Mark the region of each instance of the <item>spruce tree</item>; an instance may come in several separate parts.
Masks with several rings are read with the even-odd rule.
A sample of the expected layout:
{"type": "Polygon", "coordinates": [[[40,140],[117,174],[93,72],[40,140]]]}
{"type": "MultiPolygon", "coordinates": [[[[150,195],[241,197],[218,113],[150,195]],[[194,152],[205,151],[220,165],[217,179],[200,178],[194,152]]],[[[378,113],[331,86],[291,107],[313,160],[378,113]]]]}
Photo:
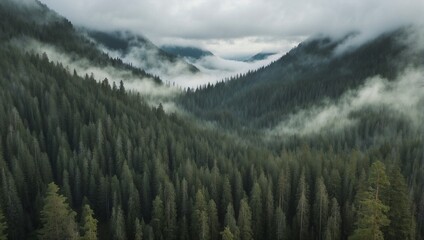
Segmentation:
{"type": "Polygon", "coordinates": [[[197,239],[202,240],[209,240],[210,238],[210,230],[208,212],[206,201],[203,194],[203,191],[199,190],[196,194],[195,205],[194,207],[193,218],[192,218],[195,236],[193,236],[197,239]]]}
{"type": "Polygon", "coordinates": [[[286,239],[287,233],[286,217],[283,211],[282,207],[278,206],[275,213],[275,235],[277,240],[282,240],[286,239]]]}
{"type": "Polygon", "coordinates": [[[120,207],[118,203],[116,207],[115,205],[112,210],[111,220],[110,224],[111,224],[110,228],[111,232],[111,236],[113,240],[125,240],[127,239],[126,234],[126,229],[125,225],[124,214],[121,207],[120,207]]]}
{"type": "Polygon", "coordinates": [[[0,240],[7,240],[7,234],[6,229],[7,231],[7,225],[6,220],[3,214],[3,212],[1,208],[1,205],[0,207],[0,240]]]}
{"type": "Polygon", "coordinates": [[[221,232],[222,240],[233,240],[235,239],[230,229],[228,228],[230,227],[225,227],[223,231],[221,232]]]}
{"type": "Polygon", "coordinates": [[[98,221],[94,218],[94,213],[93,211],[88,204],[85,204],[82,211],[82,218],[81,216],[82,224],[82,229],[83,231],[81,239],[84,240],[96,240],[97,238],[97,225],[98,221]]]}
{"type": "Polygon", "coordinates": [[[229,228],[234,237],[234,239],[239,239],[239,229],[237,225],[237,222],[235,218],[235,214],[234,209],[231,203],[229,203],[227,208],[224,221],[224,226],[229,228]]]}
{"type": "Polygon", "coordinates": [[[409,197],[408,188],[406,184],[405,180],[400,171],[398,167],[393,167],[389,173],[390,186],[384,193],[388,207],[390,208],[387,214],[390,221],[389,225],[383,229],[384,234],[386,240],[407,239],[413,239],[415,231],[413,222],[413,218],[411,212],[411,205],[409,197]]]}
{"type": "Polygon", "coordinates": [[[46,196],[44,200],[44,206],[41,212],[41,219],[42,227],[38,233],[40,238],[44,240],[71,239],[78,239],[78,235],[77,224],[75,220],[76,213],[70,208],[68,203],[66,202],[66,198],[58,193],[59,188],[55,183],[50,183],[48,186],[46,196]]]}
{"type": "Polygon", "coordinates": [[[327,222],[326,227],[324,234],[324,239],[327,240],[337,240],[341,238],[341,223],[340,208],[336,198],[333,198],[331,202],[331,206],[330,215],[327,222]]]}
{"type": "Polygon", "coordinates": [[[314,206],[314,224],[316,227],[318,231],[318,239],[322,239],[323,233],[324,232],[328,214],[328,207],[329,203],[328,194],[326,188],[326,187],[322,178],[319,178],[316,185],[315,201],[314,206]]]}
{"type": "Polygon", "coordinates": [[[134,236],[134,240],[142,240],[143,238],[143,229],[142,229],[143,227],[138,218],[136,218],[135,221],[135,225],[134,227],[135,231],[134,236]]]}
{"type": "Polygon", "coordinates": [[[349,239],[350,240],[370,239],[371,240],[384,240],[382,228],[389,225],[390,221],[386,214],[389,210],[389,207],[384,204],[381,199],[381,194],[385,187],[389,186],[389,181],[385,170],[385,166],[381,161],[377,161],[372,164],[368,181],[368,191],[363,194],[362,199],[358,200],[360,204],[358,212],[358,218],[356,224],[357,228],[349,239]]]}
{"type": "Polygon", "coordinates": [[[238,218],[238,225],[240,232],[240,240],[253,240],[252,223],[252,215],[251,210],[248,204],[246,199],[242,199],[240,202],[240,208],[238,218]]]}
{"type": "Polygon", "coordinates": [[[297,193],[298,201],[297,200],[296,222],[298,227],[298,231],[299,237],[300,240],[305,239],[308,237],[309,225],[309,209],[310,207],[308,197],[308,191],[309,193],[307,182],[306,184],[305,174],[303,170],[302,172],[297,193]]]}
{"type": "Polygon", "coordinates": [[[156,196],[153,202],[153,207],[151,225],[152,225],[155,238],[159,240],[163,239],[163,231],[164,215],[164,211],[163,202],[160,197],[160,195],[156,196]]]}

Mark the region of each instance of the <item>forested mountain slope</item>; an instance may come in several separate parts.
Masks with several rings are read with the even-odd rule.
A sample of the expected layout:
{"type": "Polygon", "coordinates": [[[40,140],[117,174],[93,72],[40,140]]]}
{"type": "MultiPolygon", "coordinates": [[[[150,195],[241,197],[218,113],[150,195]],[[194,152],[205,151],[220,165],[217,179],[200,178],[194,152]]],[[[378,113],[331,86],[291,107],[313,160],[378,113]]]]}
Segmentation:
{"type": "Polygon", "coordinates": [[[323,37],[313,38],[302,43],[277,61],[263,68],[212,86],[195,91],[190,91],[180,100],[181,104],[196,115],[209,120],[217,121],[225,126],[235,127],[239,125],[258,128],[272,127],[290,114],[302,109],[310,107],[325,100],[336,100],[349,90],[355,89],[362,85],[370,77],[379,76],[389,79],[394,79],[407,66],[423,66],[423,50],[416,52],[411,44],[415,44],[417,40],[407,41],[415,29],[412,27],[406,27],[382,35],[358,47],[338,53],[338,49],[348,40],[350,35],[338,40],[323,37]]]}
{"type": "Polygon", "coordinates": [[[344,142],[325,147],[304,144],[284,149],[278,155],[250,146],[241,146],[230,139],[209,131],[198,130],[191,124],[174,115],[168,116],[160,108],[150,108],[136,95],[129,95],[122,89],[112,89],[107,82],[98,83],[92,79],[69,74],[67,70],[41,56],[26,54],[4,45],[0,50],[0,103],[0,165],[2,169],[0,179],[0,200],[8,228],[8,239],[22,239],[35,234],[35,230],[45,225],[48,220],[39,221],[39,213],[43,207],[47,184],[53,181],[59,185],[67,203],[80,214],[81,205],[89,204],[100,223],[98,229],[100,239],[133,239],[141,233],[145,239],[220,239],[219,232],[224,230],[238,239],[313,239],[317,236],[334,236],[330,239],[345,239],[354,232],[357,214],[368,214],[357,209],[371,192],[366,186],[376,186],[372,174],[386,174],[391,184],[382,186],[384,191],[379,198],[395,212],[385,212],[393,225],[375,225],[392,239],[405,239],[415,233],[413,219],[422,222],[421,214],[424,210],[421,204],[423,142],[421,138],[407,138],[363,152],[339,146],[344,142]],[[398,163],[408,174],[408,182],[414,192],[411,203],[405,181],[397,168],[398,163]],[[376,161],[384,161],[387,167],[376,161]]]}
{"type": "Polygon", "coordinates": [[[207,50],[202,49],[200,48],[192,47],[174,46],[170,45],[166,45],[161,47],[164,51],[178,56],[187,58],[193,60],[198,60],[204,57],[213,55],[213,53],[207,50]]]}
{"type": "Polygon", "coordinates": [[[76,58],[87,58],[92,64],[103,67],[112,66],[131,71],[137,78],[148,78],[153,79],[157,84],[161,82],[159,78],[153,76],[138,68],[133,67],[125,63],[119,58],[112,59],[106,54],[97,49],[96,46],[75,30],[72,24],[66,19],[60,16],[36,0],[2,0],[0,3],[0,39],[2,42],[13,41],[23,38],[27,38],[34,39],[41,42],[55,46],[60,50],[76,58]]]}
{"type": "Polygon", "coordinates": [[[167,75],[178,76],[179,74],[194,73],[199,71],[195,66],[190,64],[177,55],[169,53],[161,49],[156,46],[146,38],[129,32],[118,31],[112,32],[103,32],[91,30],[85,30],[87,36],[95,41],[99,46],[99,47],[113,55],[115,55],[121,59],[153,74],[169,76],[167,75]]]}

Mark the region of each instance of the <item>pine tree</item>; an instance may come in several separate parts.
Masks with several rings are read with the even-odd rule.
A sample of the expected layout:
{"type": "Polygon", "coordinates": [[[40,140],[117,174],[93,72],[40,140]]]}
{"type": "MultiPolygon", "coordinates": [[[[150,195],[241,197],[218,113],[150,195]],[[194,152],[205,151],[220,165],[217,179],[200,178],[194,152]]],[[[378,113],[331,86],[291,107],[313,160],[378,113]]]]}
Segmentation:
{"type": "Polygon", "coordinates": [[[0,240],[7,240],[7,234],[6,229],[7,231],[7,224],[4,216],[3,213],[1,206],[0,207],[0,240]]]}
{"type": "Polygon", "coordinates": [[[112,211],[111,220],[111,227],[110,225],[112,239],[115,240],[125,240],[127,239],[126,234],[126,229],[125,225],[124,214],[121,207],[118,205],[113,207],[112,211]]]}
{"type": "Polygon", "coordinates": [[[415,232],[411,211],[411,205],[409,197],[408,188],[406,184],[405,180],[400,171],[398,167],[393,167],[390,171],[389,178],[390,182],[390,186],[384,193],[388,207],[390,208],[387,214],[390,221],[389,225],[383,229],[384,235],[386,240],[407,239],[412,239],[415,237],[410,234],[415,232]]]}
{"type": "Polygon", "coordinates": [[[249,206],[246,199],[242,199],[240,203],[240,208],[238,218],[238,225],[240,232],[240,240],[253,240],[252,225],[252,214],[249,206]]]}
{"type": "Polygon", "coordinates": [[[308,233],[309,229],[309,209],[310,207],[308,197],[308,186],[305,179],[305,174],[303,170],[302,172],[297,193],[298,199],[296,215],[296,220],[298,227],[299,235],[299,239],[301,240],[307,238],[308,233]]]}
{"type": "Polygon", "coordinates": [[[208,219],[211,239],[218,239],[219,233],[219,225],[218,214],[215,202],[212,200],[210,200],[208,206],[208,219]]]}
{"type": "Polygon", "coordinates": [[[336,198],[333,198],[331,202],[331,206],[330,215],[327,222],[325,231],[324,235],[324,239],[327,240],[337,240],[341,238],[341,223],[340,208],[336,198]]]}
{"type": "Polygon", "coordinates": [[[329,202],[328,195],[324,182],[322,178],[319,178],[316,185],[316,190],[314,208],[314,213],[315,225],[318,229],[318,239],[322,239],[323,233],[325,229],[325,224],[327,220],[329,202]]]}
{"type": "Polygon", "coordinates": [[[83,233],[81,239],[84,240],[96,240],[97,238],[97,225],[98,221],[94,218],[94,213],[93,211],[88,204],[85,204],[82,211],[82,227],[83,233]]]}
{"type": "Polygon", "coordinates": [[[230,203],[227,208],[224,221],[224,226],[229,228],[234,237],[234,239],[239,239],[239,229],[237,225],[237,222],[235,218],[235,214],[234,209],[231,203],[230,203]]]}
{"type": "Polygon", "coordinates": [[[71,209],[66,201],[66,198],[58,193],[59,188],[55,183],[50,183],[48,186],[46,196],[44,200],[44,206],[41,212],[41,217],[42,227],[39,231],[39,235],[41,239],[49,240],[66,239],[78,239],[78,234],[77,225],[75,219],[76,213],[71,209]]]}
{"type": "Polygon", "coordinates": [[[195,235],[195,238],[201,240],[208,240],[210,239],[209,220],[207,209],[206,201],[204,197],[203,193],[200,189],[196,194],[195,205],[194,207],[193,218],[192,218],[195,235]]]}
{"type": "Polygon", "coordinates": [[[134,240],[142,240],[143,238],[143,233],[142,224],[141,224],[139,219],[137,217],[135,220],[135,228],[134,226],[135,231],[134,236],[134,240]]]}
{"type": "Polygon", "coordinates": [[[264,224],[263,217],[263,213],[262,208],[263,210],[262,197],[262,192],[260,187],[258,183],[255,183],[252,190],[251,196],[250,205],[252,212],[252,222],[254,238],[257,239],[261,239],[263,236],[263,222],[264,224]]]}
{"type": "Polygon", "coordinates": [[[375,240],[385,240],[381,228],[389,225],[390,221],[386,215],[390,208],[382,203],[381,198],[381,192],[389,185],[389,181],[385,171],[385,167],[383,163],[379,161],[373,163],[370,170],[370,175],[368,181],[368,191],[363,194],[363,198],[359,200],[360,206],[358,213],[358,218],[356,224],[357,228],[349,239],[352,240],[366,239],[375,240]]]}
{"type": "Polygon", "coordinates": [[[230,227],[225,227],[223,231],[221,232],[222,240],[233,240],[235,239],[230,229],[228,228],[230,227]]]}
{"type": "Polygon", "coordinates": [[[277,207],[275,214],[275,235],[277,240],[281,240],[286,239],[287,233],[286,234],[287,228],[286,221],[286,217],[284,213],[282,208],[280,207],[281,206],[277,207]]]}
{"type": "Polygon", "coordinates": [[[167,183],[166,185],[165,183],[164,194],[164,199],[167,199],[166,200],[164,204],[164,238],[168,240],[172,240],[176,238],[176,229],[177,225],[176,220],[177,222],[176,204],[175,199],[176,197],[174,188],[172,184],[171,183],[167,183]]]}
{"type": "Polygon", "coordinates": [[[163,232],[164,214],[164,210],[163,203],[159,195],[157,196],[156,196],[153,202],[153,207],[151,224],[153,228],[155,239],[160,239],[158,240],[164,239],[163,236],[163,232]]]}

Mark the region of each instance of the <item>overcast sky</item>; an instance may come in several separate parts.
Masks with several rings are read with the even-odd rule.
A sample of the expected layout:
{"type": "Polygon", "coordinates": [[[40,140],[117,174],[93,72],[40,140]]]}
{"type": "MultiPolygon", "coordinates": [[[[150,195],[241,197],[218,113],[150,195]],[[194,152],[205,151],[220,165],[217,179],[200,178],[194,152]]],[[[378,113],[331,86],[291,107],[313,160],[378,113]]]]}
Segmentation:
{"type": "Polygon", "coordinates": [[[75,24],[102,30],[114,30],[121,29],[130,30],[146,36],[158,45],[164,44],[197,45],[208,49],[221,56],[228,57],[252,54],[262,51],[286,51],[308,36],[320,33],[332,34],[336,36],[351,31],[361,31],[364,39],[372,37],[384,31],[403,25],[411,23],[424,23],[424,0],[248,0],[125,0],[121,1],[113,0],[40,0],[48,6],[69,19],[75,24]]]}

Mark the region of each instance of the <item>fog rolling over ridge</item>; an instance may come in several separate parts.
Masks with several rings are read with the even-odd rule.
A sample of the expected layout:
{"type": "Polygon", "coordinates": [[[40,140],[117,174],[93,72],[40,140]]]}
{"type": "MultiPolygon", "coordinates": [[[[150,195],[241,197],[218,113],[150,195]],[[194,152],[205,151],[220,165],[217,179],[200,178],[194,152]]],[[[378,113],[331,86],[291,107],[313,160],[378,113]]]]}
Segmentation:
{"type": "Polygon", "coordinates": [[[123,82],[126,90],[140,93],[147,102],[153,106],[158,106],[161,102],[166,112],[175,112],[177,109],[172,99],[180,93],[179,89],[156,83],[154,79],[146,77],[142,78],[136,76],[130,71],[121,69],[111,66],[100,67],[96,65],[87,59],[74,55],[60,51],[54,46],[37,41],[33,39],[25,38],[23,39],[15,39],[9,43],[13,46],[20,47],[24,46],[25,51],[41,55],[45,54],[52,62],[62,64],[71,74],[75,70],[78,75],[82,76],[86,75],[91,76],[99,82],[100,82],[107,78],[109,84],[119,86],[121,79],[123,82]]]}
{"type": "Polygon", "coordinates": [[[424,72],[420,69],[406,69],[396,80],[392,81],[377,76],[367,79],[364,85],[355,90],[348,91],[336,101],[324,101],[312,108],[303,109],[289,116],[274,128],[267,133],[280,137],[295,135],[308,135],[319,134],[323,132],[336,132],[357,124],[358,119],[355,113],[366,110],[368,108],[376,110],[378,112],[380,108],[387,108],[394,114],[402,117],[408,120],[412,127],[423,131],[422,120],[424,117],[424,72]]]}

